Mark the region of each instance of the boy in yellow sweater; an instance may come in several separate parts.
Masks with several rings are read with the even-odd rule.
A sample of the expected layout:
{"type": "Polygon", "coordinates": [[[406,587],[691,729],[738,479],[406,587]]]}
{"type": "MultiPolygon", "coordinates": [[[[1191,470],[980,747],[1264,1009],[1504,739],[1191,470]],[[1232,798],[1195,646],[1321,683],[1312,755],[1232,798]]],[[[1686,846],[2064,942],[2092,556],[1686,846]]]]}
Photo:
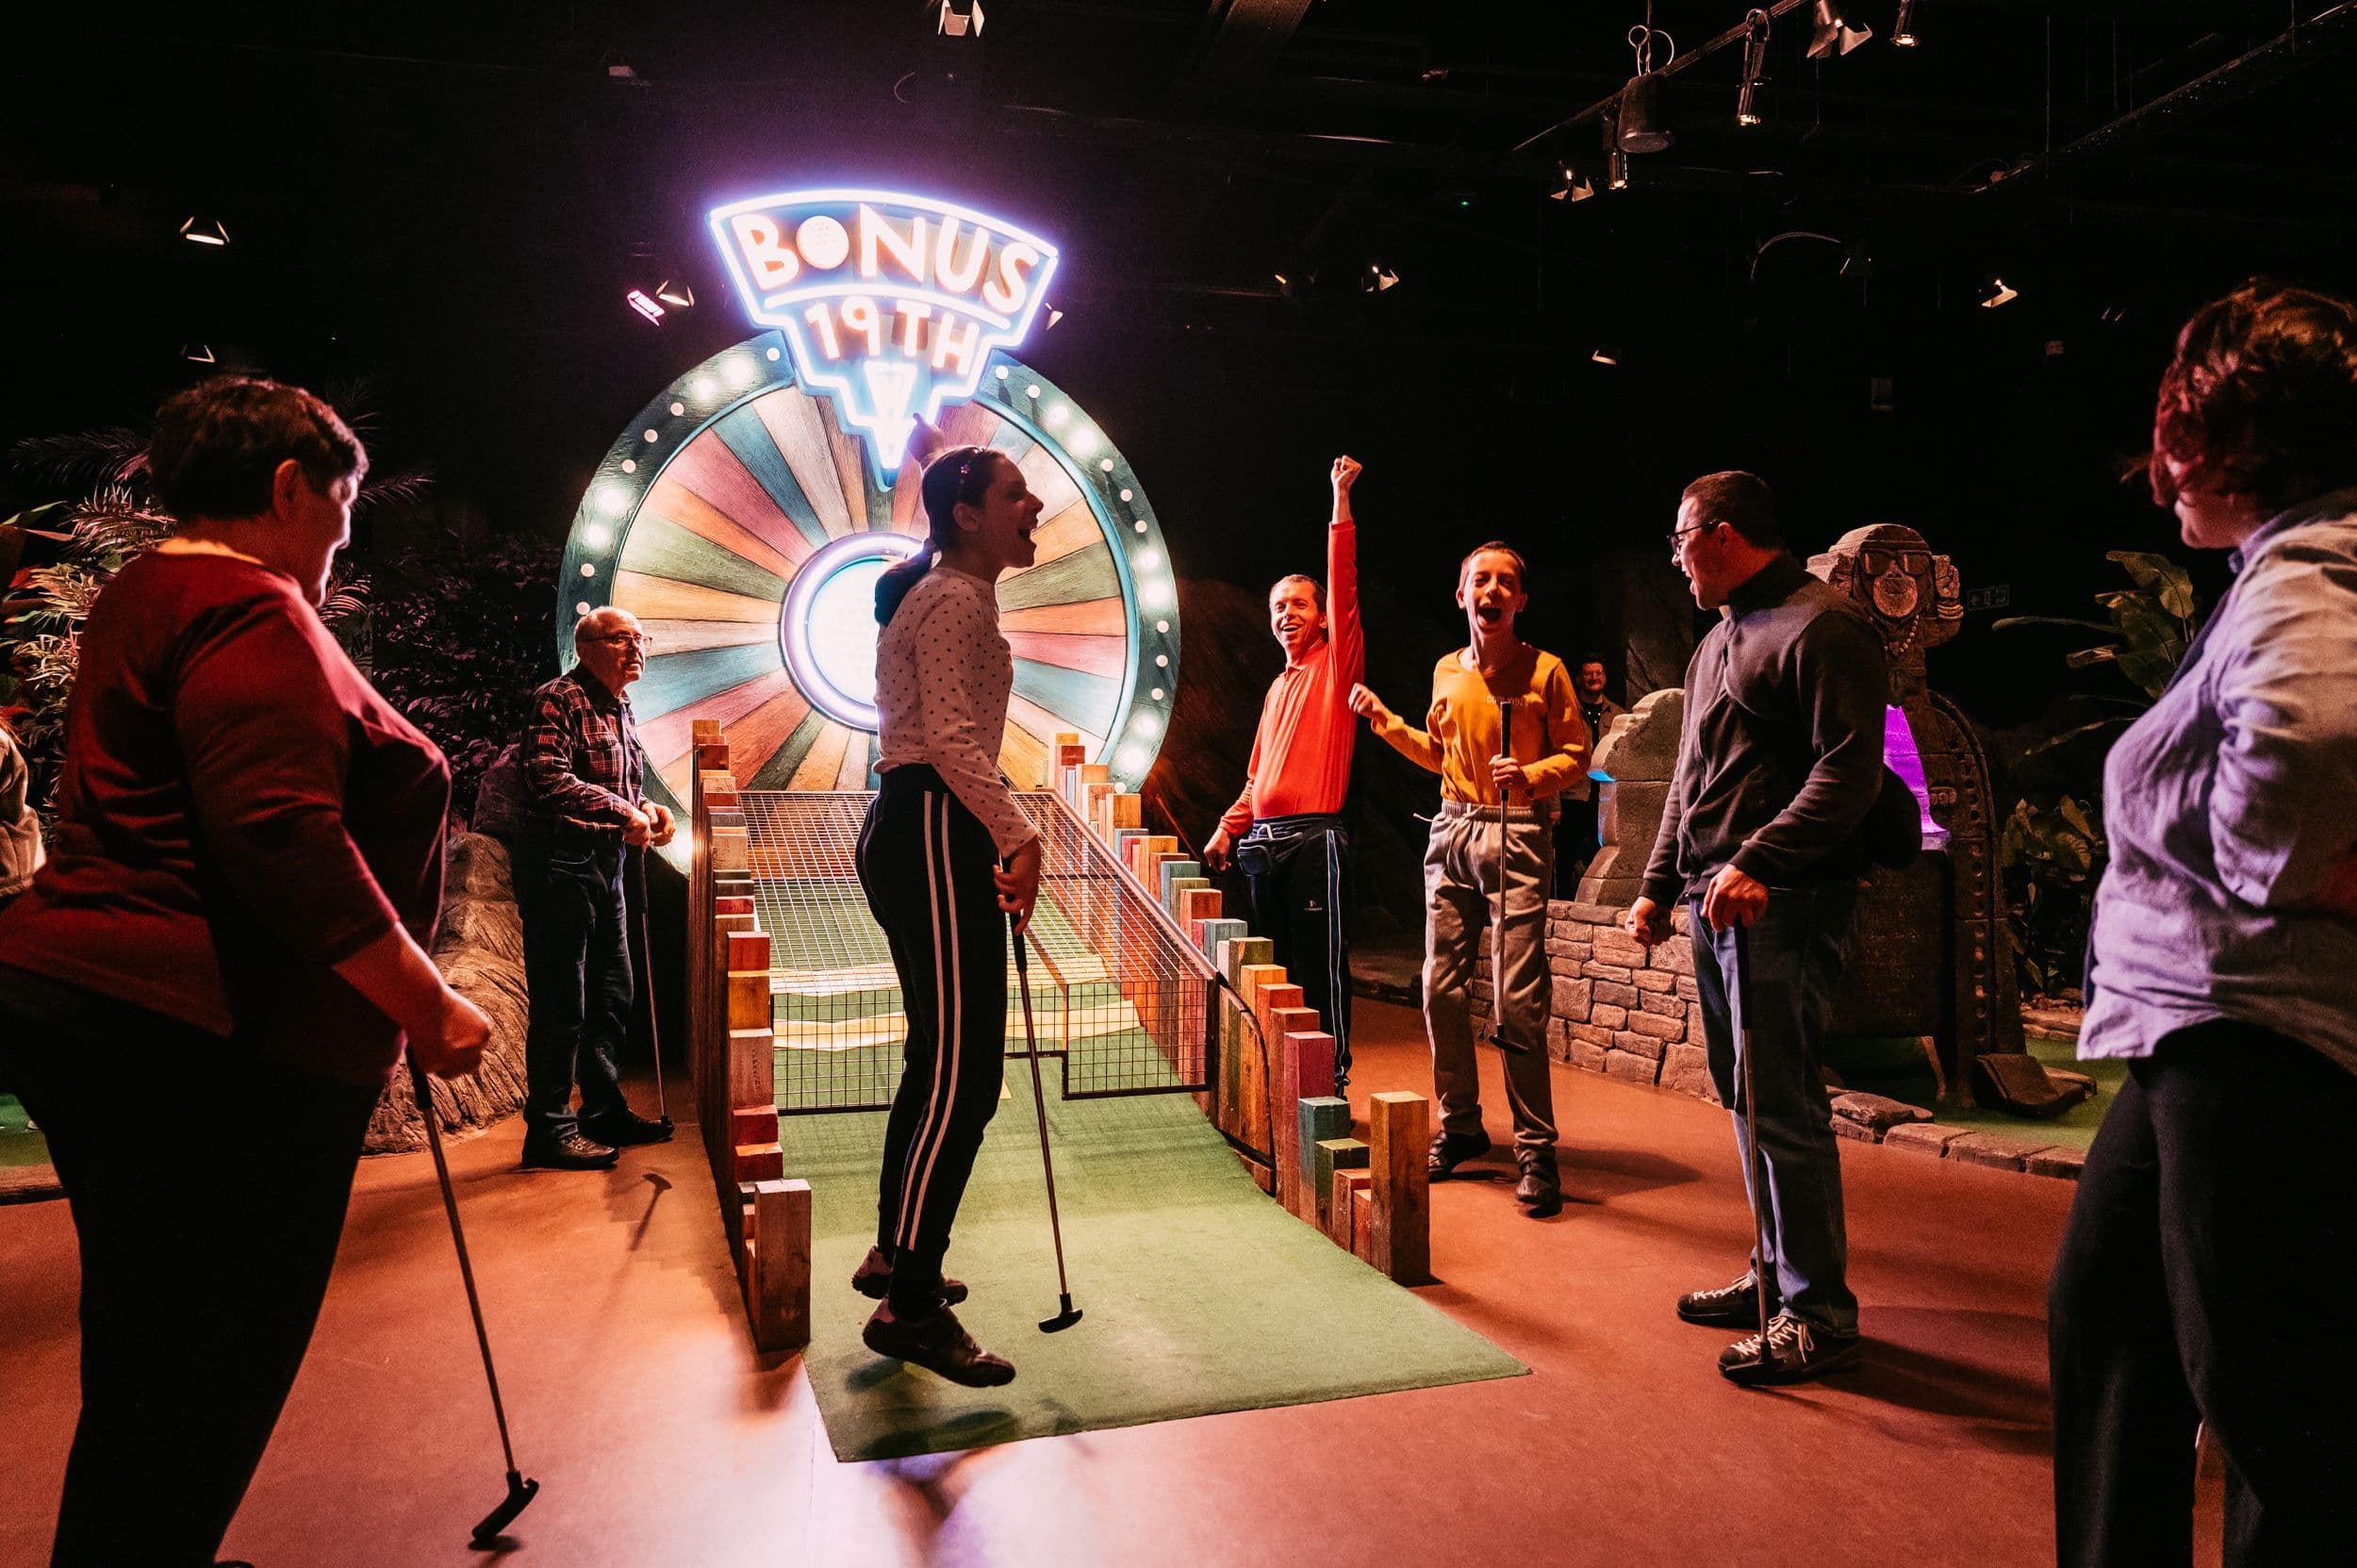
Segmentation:
{"type": "Polygon", "coordinates": [[[1466,614],[1471,642],[1437,664],[1426,730],[1408,725],[1363,685],[1353,687],[1351,704],[1387,743],[1442,779],[1442,802],[1432,824],[1425,865],[1427,923],[1422,994],[1442,1118],[1426,1161],[1434,1180],[1491,1148],[1481,1115],[1469,1001],[1480,934],[1504,900],[1497,1018],[1521,1177],[1514,1194],[1534,1218],[1554,1214],[1561,1206],[1546,1035],[1551,986],[1544,947],[1547,903],[1553,882],[1555,800],[1585,767],[1589,737],[1574,680],[1560,658],[1521,641],[1514,625],[1527,600],[1523,558],[1494,540],[1475,550],[1461,564],[1456,601],[1466,614]]]}

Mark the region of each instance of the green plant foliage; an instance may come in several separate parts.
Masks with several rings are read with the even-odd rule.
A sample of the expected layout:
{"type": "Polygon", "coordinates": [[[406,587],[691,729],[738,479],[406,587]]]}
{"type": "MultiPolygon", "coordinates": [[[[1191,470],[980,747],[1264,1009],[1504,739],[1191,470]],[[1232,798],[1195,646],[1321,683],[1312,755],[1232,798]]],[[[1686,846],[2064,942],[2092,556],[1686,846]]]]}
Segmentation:
{"type": "Polygon", "coordinates": [[[462,816],[470,813],[482,775],[502,748],[521,735],[534,689],[556,673],[551,647],[549,609],[554,599],[555,555],[542,545],[507,536],[464,537],[447,530],[404,552],[385,573],[392,587],[383,595],[372,619],[375,682],[383,693],[442,749],[453,770],[453,804],[462,816]]]}
{"type": "Polygon", "coordinates": [[[2073,721],[2026,748],[2023,760],[2050,755],[2072,765],[2072,783],[2046,804],[2020,799],[2003,828],[2002,853],[2012,947],[2027,994],[2059,995],[2077,986],[2095,888],[2106,861],[2107,847],[2100,827],[2102,770],[2109,744],[2163,693],[2197,631],[2198,604],[2188,572],[2166,556],[2145,552],[2113,551],[2106,557],[2121,567],[2134,586],[2095,595],[2110,618],[2105,621],[2054,617],[2013,617],[1996,622],[1999,629],[2036,625],[2074,627],[2103,634],[2107,640],[2068,654],[2064,663],[2073,669],[2110,665],[2136,689],[2134,696],[2085,694],[2072,701],[2073,721]]]}

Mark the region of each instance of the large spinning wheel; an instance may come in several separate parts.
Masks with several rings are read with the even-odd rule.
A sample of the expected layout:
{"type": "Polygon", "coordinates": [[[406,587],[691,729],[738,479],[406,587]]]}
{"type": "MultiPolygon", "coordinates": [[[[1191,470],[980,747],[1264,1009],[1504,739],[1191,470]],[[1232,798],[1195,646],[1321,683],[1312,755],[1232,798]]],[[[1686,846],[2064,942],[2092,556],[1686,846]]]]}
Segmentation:
{"type": "MultiPolygon", "coordinates": [[[[630,695],[661,793],[677,807],[686,798],[691,720],[716,718],[725,726],[741,784],[755,789],[834,790],[874,787],[873,583],[887,564],[921,550],[925,529],[914,460],[882,488],[861,437],[845,432],[829,400],[799,388],[774,331],[717,355],[681,377],[614,443],[581,503],[564,559],[557,629],[560,658],[569,658],[574,622],[609,602],[634,612],[654,640],[646,674],[630,695]]],[[[999,355],[975,401],[947,409],[939,423],[950,443],[992,445],[1013,456],[1044,503],[1036,564],[997,584],[1001,627],[1014,652],[1014,684],[999,763],[1018,786],[1046,783],[1053,736],[1072,733],[1127,790],[1139,787],[1158,751],[1177,687],[1178,639],[1176,585],[1154,515],[1128,463],[1082,411],[1044,377],[999,355]]]]}

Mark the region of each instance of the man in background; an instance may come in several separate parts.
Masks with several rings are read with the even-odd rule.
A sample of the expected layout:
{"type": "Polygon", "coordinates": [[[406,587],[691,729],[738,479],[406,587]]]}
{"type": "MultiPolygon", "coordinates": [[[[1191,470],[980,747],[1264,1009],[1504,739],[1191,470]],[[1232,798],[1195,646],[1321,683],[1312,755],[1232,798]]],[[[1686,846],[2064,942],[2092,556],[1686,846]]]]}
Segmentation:
{"type": "Polygon", "coordinates": [[[1275,956],[1335,1039],[1334,1091],[1340,1095],[1349,1077],[1351,989],[1346,917],[1350,896],[1350,846],[1343,819],[1357,731],[1348,695],[1364,673],[1364,639],[1360,618],[1351,491],[1362,465],[1343,454],[1331,465],[1332,514],[1327,533],[1327,587],[1299,573],[1278,580],[1268,596],[1271,630],[1285,653],[1286,667],[1267,692],[1244,788],[1204,848],[1203,860],[1215,872],[1236,863],[1246,875],[1252,931],[1272,940],[1275,956]]]}
{"type": "Polygon", "coordinates": [[[663,846],[674,835],[672,815],[642,795],[646,762],[624,691],[645,672],[648,642],[635,616],[609,605],[583,618],[574,628],[575,666],[536,690],[523,748],[525,815],[513,847],[514,882],[522,920],[530,1006],[522,1164],[528,1168],[604,1169],[616,1164],[620,1146],[666,1141],[673,1134],[669,1120],[640,1118],[627,1105],[618,1077],[635,985],[628,948],[624,867],[628,850],[663,846]],[[571,1103],[577,1079],[583,1104],[577,1115],[571,1103]]]}
{"type": "Polygon", "coordinates": [[[1628,711],[1607,695],[1607,670],[1604,660],[1593,652],[1582,656],[1574,668],[1574,686],[1580,713],[1589,732],[1588,764],[1565,788],[1558,832],[1557,897],[1571,899],[1585,868],[1600,850],[1596,784],[1591,773],[1598,746],[1614,719],[1628,711]]]}

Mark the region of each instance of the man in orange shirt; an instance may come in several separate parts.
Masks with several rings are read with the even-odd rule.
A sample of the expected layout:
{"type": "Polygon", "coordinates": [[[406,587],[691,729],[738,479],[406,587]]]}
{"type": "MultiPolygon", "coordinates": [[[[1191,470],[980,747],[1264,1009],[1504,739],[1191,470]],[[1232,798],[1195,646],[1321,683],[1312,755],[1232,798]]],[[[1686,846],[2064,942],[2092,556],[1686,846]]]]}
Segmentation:
{"type": "Polygon", "coordinates": [[[1203,860],[1215,871],[1236,863],[1247,876],[1252,931],[1272,940],[1276,957],[1336,1040],[1335,1084],[1338,1095],[1347,1082],[1350,1065],[1350,977],[1345,915],[1349,900],[1349,843],[1343,820],[1357,729],[1347,696],[1364,672],[1364,642],[1358,603],[1355,523],[1349,496],[1362,465],[1343,454],[1331,465],[1333,509],[1327,535],[1327,589],[1303,574],[1279,579],[1269,594],[1271,630],[1286,654],[1286,666],[1266,695],[1244,789],[1204,848],[1203,860]]]}
{"type": "Polygon", "coordinates": [[[1492,1147],[1482,1119],[1470,1005],[1481,932],[1494,922],[1502,928],[1495,967],[1496,1030],[1507,1053],[1504,1066],[1521,1178],[1514,1194],[1533,1218],[1553,1215],[1561,1206],[1547,1039],[1552,983],[1543,944],[1553,871],[1556,800],[1587,766],[1588,734],[1571,675],[1560,659],[1521,640],[1514,624],[1527,602],[1523,557],[1495,540],[1464,558],[1456,598],[1467,618],[1470,643],[1437,662],[1425,730],[1409,725],[1362,685],[1348,699],[1387,744],[1442,778],[1442,801],[1432,823],[1425,865],[1427,917],[1424,1007],[1442,1118],[1429,1149],[1426,1171],[1436,1180],[1492,1147]]]}

